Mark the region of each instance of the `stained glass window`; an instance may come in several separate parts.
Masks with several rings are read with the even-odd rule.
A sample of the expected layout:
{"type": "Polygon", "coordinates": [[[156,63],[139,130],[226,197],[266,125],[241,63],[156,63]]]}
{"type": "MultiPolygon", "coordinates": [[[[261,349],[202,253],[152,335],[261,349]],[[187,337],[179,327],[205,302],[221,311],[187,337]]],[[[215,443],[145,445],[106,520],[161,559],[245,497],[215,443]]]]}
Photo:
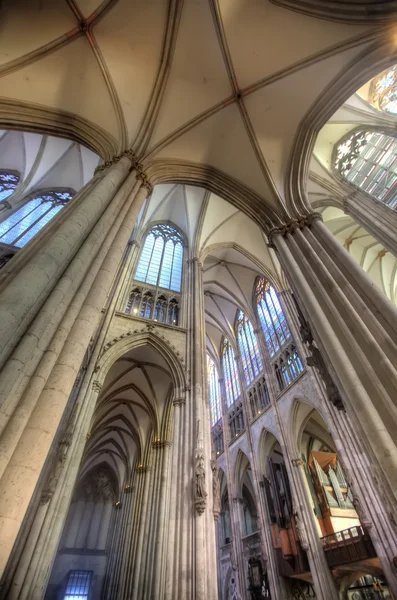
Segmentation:
{"type": "Polygon", "coordinates": [[[27,243],[57,214],[72,197],[72,194],[68,192],[46,192],[28,201],[21,207],[0,224],[0,242],[21,248],[27,243]]]}
{"type": "Polygon", "coordinates": [[[256,299],[258,314],[265,336],[267,346],[271,357],[278,353],[283,346],[290,340],[291,334],[282,309],[279,302],[277,295],[273,287],[264,277],[260,277],[256,285],[256,299]]]}
{"type": "Polygon", "coordinates": [[[256,337],[251,323],[243,312],[244,311],[240,311],[238,316],[237,325],[237,335],[243,366],[246,383],[247,387],[256,379],[262,370],[262,361],[260,355],[256,337]]]}
{"type": "Polygon", "coordinates": [[[89,591],[92,578],[92,571],[79,571],[70,571],[66,588],[66,592],[63,600],[88,600],[89,595],[89,591]]]}
{"type": "Polygon", "coordinates": [[[183,261],[183,240],[181,235],[172,227],[166,224],[161,224],[153,227],[147,235],[135,275],[135,279],[153,285],[179,292],[181,289],[182,267],[183,261]]]}
{"type": "Polygon", "coordinates": [[[225,338],[223,343],[222,352],[222,364],[223,368],[225,385],[227,406],[230,407],[240,396],[241,392],[234,352],[229,340],[225,338]]]}
{"type": "Polygon", "coordinates": [[[384,71],[372,80],[370,88],[370,100],[375,107],[379,109],[393,114],[397,114],[397,65],[396,65],[384,71]]]}
{"type": "Polygon", "coordinates": [[[5,171],[0,171],[0,201],[2,201],[9,197],[15,190],[18,184],[20,179],[18,174],[5,171]]]}
{"type": "Polygon", "coordinates": [[[397,139],[377,131],[357,131],[336,146],[335,161],[335,167],[345,179],[355,186],[361,189],[392,208],[396,208],[397,202],[397,139]]]}
{"type": "Polygon", "coordinates": [[[218,371],[214,362],[207,353],[207,363],[208,385],[208,392],[210,408],[211,424],[212,427],[220,420],[222,415],[221,408],[221,396],[218,371]]]}

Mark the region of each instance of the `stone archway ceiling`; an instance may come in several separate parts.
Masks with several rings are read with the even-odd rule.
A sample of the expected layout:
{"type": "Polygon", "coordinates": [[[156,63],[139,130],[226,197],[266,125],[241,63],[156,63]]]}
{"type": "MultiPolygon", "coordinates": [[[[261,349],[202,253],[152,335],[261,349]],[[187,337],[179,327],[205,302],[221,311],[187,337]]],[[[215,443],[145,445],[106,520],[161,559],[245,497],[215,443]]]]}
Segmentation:
{"type": "Polygon", "coordinates": [[[166,417],[167,405],[172,389],[171,375],[166,362],[153,348],[146,345],[129,351],[114,363],[106,377],[95,411],[89,441],[85,450],[84,463],[84,473],[99,464],[108,463],[121,481],[125,481],[126,476],[143,461],[148,447],[152,440],[160,437],[162,422],[166,417]]]}
{"type": "Polygon", "coordinates": [[[39,190],[55,187],[71,188],[77,193],[92,177],[100,158],[90,150],[79,144],[62,138],[12,130],[1,130],[0,135],[0,169],[10,169],[19,173],[20,179],[17,189],[7,200],[14,206],[27,195],[39,190]]]}
{"type": "Polygon", "coordinates": [[[363,228],[343,211],[345,199],[356,189],[344,182],[335,174],[332,163],[332,154],[334,147],[338,140],[349,132],[359,127],[368,128],[375,127],[396,129],[397,123],[397,116],[392,114],[380,111],[369,103],[368,93],[370,81],[349,98],[321,130],[318,135],[310,165],[308,184],[308,197],[313,208],[322,213],[324,222],[337,239],[352,255],[393,303],[397,304],[397,290],[396,285],[397,259],[380,244],[363,228]]]}
{"type": "Polygon", "coordinates": [[[275,208],[284,200],[285,174],[299,125],[307,111],[348,63],[365,50],[376,32],[377,23],[356,24],[338,23],[312,17],[264,0],[43,0],[36,2],[21,0],[3,0],[0,11],[2,26],[0,50],[1,101],[16,106],[21,103],[48,109],[70,124],[75,119],[90,126],[90,131],[104,132],[118,152],[132,146],[146,166],[158,161],[183,161],[211,167],[247,186],[275,208]]]}

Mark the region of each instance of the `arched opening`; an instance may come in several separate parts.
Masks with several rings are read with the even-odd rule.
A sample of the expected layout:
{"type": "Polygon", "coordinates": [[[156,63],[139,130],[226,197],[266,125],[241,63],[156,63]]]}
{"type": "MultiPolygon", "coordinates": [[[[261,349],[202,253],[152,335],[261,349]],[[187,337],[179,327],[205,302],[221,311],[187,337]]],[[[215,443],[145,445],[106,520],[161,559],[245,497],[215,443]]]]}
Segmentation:
{"type": "Polygon", "coordinates": [[[263,474],[263,486],[266,506],[271,529],[273,543],[279,574],[285,577],[295,577],[310,578],[310,570],[306,553],[307,547],[300,521],[295,511],[289,478],[282,449],[279,442],[271,432],[263,431],[260,447],[260,455],[263,474]]]}
{"type": "MultiPolygon", "coordinates": [[[[132,552],[131,569],[136,558],[137,547],[119,548],[120,540],[126,527],[131,526],[135,541],[142,517],[140,512],[148,508],[141,502],[153,462],[153,478],[160,481],[160,474],[156,471],[159,454],[170,441],[166,439],[169,430],[172,403],[176,382],[167,360],[152,344],[147,343],[128,350],[113,363],[106,376],[95,409],[72,499],[46,595],[47,599],[60,600],[78,597],[78,588],[82,581],[89,584],[88,598],[99,598],[111,586],[117,563],[125,553],[132,552]]],[[[156,506],[150,520],[155,523],[160,505],[156,506]]],[[[169,490],[168,480],[160,483],[164,490],[169,490]]],[[[151,538],[155,544],[157,532],[154,528],[151,538]]],[[[168,492],[163,492],[165,504],[168,492]]],[[[151,544],[150,538],[142,543],[151,544]]],[[[138,551],[143,552],[142,546],[138,551]]]]}

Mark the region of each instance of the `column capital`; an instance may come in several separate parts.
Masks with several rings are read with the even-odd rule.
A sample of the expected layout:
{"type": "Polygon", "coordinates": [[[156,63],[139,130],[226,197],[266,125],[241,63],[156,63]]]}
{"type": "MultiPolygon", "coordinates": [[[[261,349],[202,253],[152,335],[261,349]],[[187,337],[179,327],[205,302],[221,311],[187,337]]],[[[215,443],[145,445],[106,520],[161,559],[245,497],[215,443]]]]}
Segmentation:
{"type": "Polygon", "coordinates": [[[185,398],[181,397],[177,398],[176,397],[173,401],[173,405],[176,406],[184,406],[186,402],[185,398]]]}
{"type": "Polygon", "coordinates": [[[297,218],[291,219],[284,224],[280,226],[272,228],[267,234],[268,242],[268,247],[275,249],[274,240],[273,242],[275,236],[280,235],[284,237],[288,234],[292,234],[298,229],[302,229],[305,227],[310,227],[314,221],[318,220],[322,220],[322,213],[314,212],[308,215],[297,218]]]}
{"type": "Polygon", "coordinates": [[[295,459],[291,459],[291,462],[294,467],[300,467],[304,465],[304,463],[302,459],[300,458],[293,458],[295,459]]]}

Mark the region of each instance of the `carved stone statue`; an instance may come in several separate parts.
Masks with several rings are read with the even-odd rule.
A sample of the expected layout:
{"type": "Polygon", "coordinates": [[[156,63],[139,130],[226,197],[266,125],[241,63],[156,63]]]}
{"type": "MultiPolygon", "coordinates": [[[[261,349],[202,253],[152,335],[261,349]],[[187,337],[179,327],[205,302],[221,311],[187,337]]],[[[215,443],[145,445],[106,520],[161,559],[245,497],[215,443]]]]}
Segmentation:
{"type": "Polygon", "coordinates": [[[211,460],[211,467],[213,475],[213,509],[214,519],[217,521],[220,513],[220,483],[219,470],[217,466],[216,460],[211,460]]]}
{"type": "Polygon", "coordinates": [[[297,512],[294,513],[295,519],[295,521],[296,529],[301,546],[303,550],[308,551],[309,547],[309,543],[305,526],[303,522],[300,518],[297,512]]]}
{"type": "Polygon", "coordinates": [[[203,513],[206,507],[206,500],[207,496],[206,487],[205,475],[204,460],[204,456],[201,451],[197,451],[196,454],[195,484],[195,505],[196,509],[199,514],[203,513]]]}

